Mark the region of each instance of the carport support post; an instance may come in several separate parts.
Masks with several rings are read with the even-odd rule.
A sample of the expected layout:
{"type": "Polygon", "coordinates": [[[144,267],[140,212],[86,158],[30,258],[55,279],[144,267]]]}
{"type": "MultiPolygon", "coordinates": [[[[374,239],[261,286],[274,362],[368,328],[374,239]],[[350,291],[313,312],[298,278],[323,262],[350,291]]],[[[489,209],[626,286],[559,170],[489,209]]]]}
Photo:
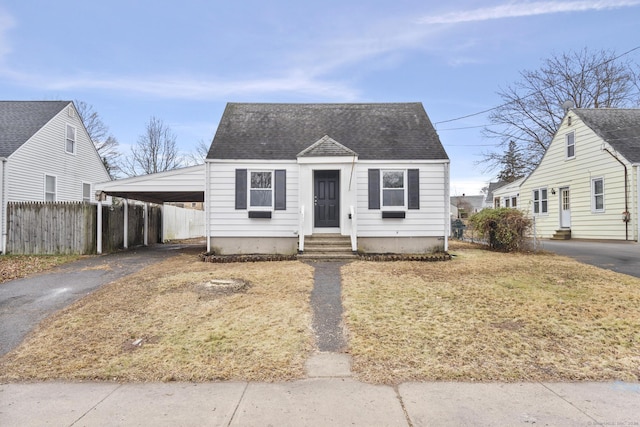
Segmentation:
{"type": "Polygon", "coordinates": [[[96,229],[97,237],[96,235],[97,241],[97,254],[102,254],[102,211],[103,213],[102,206],[102,200],[98,200],[97,207],[97,224],[96,229]]]}
{"type": "Polygon", "coordinates": [[[124,199],[124,211],[123,232],[123,248],[126,249],[128,248],[128,208],[129,202],[128,204],[128,199],[124,199]]]}
{"type": "Polygon", "coordinates": [[[149,221],[148,217],[149,211],[149,203],[145,201],[144,208],[144,245],[148,247],[148,233],[149,221]]]}

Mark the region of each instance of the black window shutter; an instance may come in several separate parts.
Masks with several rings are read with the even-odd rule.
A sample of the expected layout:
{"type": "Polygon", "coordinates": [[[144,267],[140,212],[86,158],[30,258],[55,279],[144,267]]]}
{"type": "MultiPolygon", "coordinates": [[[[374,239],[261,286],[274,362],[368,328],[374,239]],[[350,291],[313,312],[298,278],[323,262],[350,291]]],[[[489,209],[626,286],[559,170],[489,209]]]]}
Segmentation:
{"type": "Polygon", "coordinates": [[[286,210],[286,170],[275,170],[275,193],[274,197],[275,205],[275,210],[286,210]]]}
{"type": "Polygon", "coordinates": [[[419,186],[419,169],[410,169],[407,171],[408,175],[408,209],[420,209],[419,186]]]}
{"type": "Polygon", "coordinates": [[[235,174],[235,209],[247,209],[247,169],[236,169],[235,174]]]}
{"type": "Polygon", "coordinates": [[[380,169],[368,169],[368,209],[380,209],[380,169]]]}

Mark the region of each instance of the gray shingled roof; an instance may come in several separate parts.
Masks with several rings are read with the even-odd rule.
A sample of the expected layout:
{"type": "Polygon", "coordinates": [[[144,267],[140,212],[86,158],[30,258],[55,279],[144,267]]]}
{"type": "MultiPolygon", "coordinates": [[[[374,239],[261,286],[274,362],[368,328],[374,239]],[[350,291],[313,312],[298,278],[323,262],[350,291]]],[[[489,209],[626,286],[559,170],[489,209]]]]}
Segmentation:
{"type": "Polygon", "coordinates": [[[449,159],[421,103],[349,104],[275,104],[229,103],[226,107],[208,154],[207,159],[295,159],[297,155],[325,136],[329,137],[358,154],[360,160],[436,160],[449,159]]]}
{"type": "Polygon", "coordinates": [[[584,123],[622,155],[629,161],[633,163],[640,163],[640,109],[574,109],[573,111],[582,119],[584,123]]]}
{"type": "Polygon", "coordinates": [[[65,107],[71,103],[71,101],[0,101],[0,157],[8,157],[14,152],[65,107]]]}

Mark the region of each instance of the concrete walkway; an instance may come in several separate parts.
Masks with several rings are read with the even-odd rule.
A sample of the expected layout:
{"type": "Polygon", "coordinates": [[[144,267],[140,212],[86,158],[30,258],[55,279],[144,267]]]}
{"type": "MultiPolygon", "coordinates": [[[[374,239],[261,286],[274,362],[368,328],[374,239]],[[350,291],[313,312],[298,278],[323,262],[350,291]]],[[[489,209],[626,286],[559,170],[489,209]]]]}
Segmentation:
{"type": "Polygon", "coordinates": [[[588,383],[572,384],[525,383],[509,384],[428,383],[406,383],[396,387],[363,384],[347,377],[317,377],[288,383],[258,383],[236,382],[191,384],[187,383],[120,384],[108,383],[62,383],[6,384],[0,386],[0,426],[326,426],[587,426],[591,425],[620,426],[640,426],[640,385],[624,383],[588,383]]]}

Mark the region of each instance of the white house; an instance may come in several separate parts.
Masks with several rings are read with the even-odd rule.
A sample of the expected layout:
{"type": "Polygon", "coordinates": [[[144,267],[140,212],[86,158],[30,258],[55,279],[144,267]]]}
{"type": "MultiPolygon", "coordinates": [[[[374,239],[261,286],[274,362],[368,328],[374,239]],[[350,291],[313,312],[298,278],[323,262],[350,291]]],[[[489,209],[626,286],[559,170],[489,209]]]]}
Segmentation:
{"type": "Polygon", "coordinates": [[[0,221],[2,229],[2,239],[0,250],[5,253],[7,226],[7,202],[28,201],[38,202],[51,201],[92,201],[93,183],[110,180],[109,175],[77,112],[72,101],[0,101],[0,221]]]}
{"type": "Polygon", "coordinates": [[[264,104],[230,103],[225,109],[205,163],[205,224],[208,250],[221,254],[262,253],[293,253],[304,250],[304,237],[326,233],[350,236],[352,249],[373,253],[421,253],[446,248],[449,229],[449,159],[421,103],[357,104],[264,104]]]}
{"type": "MultiPolygon", "coordinates": [[[[520,185],[518,206],[534,218],[537,235],[543,238],[563,235],[571,238],[592,239],[638,240],[638,206],[640,182],[640,109],[606,109],[572,109],[568,111],[537,168],[520,185]]],[[[502,189],[493,194],[503,193],[502,189]]]]}

